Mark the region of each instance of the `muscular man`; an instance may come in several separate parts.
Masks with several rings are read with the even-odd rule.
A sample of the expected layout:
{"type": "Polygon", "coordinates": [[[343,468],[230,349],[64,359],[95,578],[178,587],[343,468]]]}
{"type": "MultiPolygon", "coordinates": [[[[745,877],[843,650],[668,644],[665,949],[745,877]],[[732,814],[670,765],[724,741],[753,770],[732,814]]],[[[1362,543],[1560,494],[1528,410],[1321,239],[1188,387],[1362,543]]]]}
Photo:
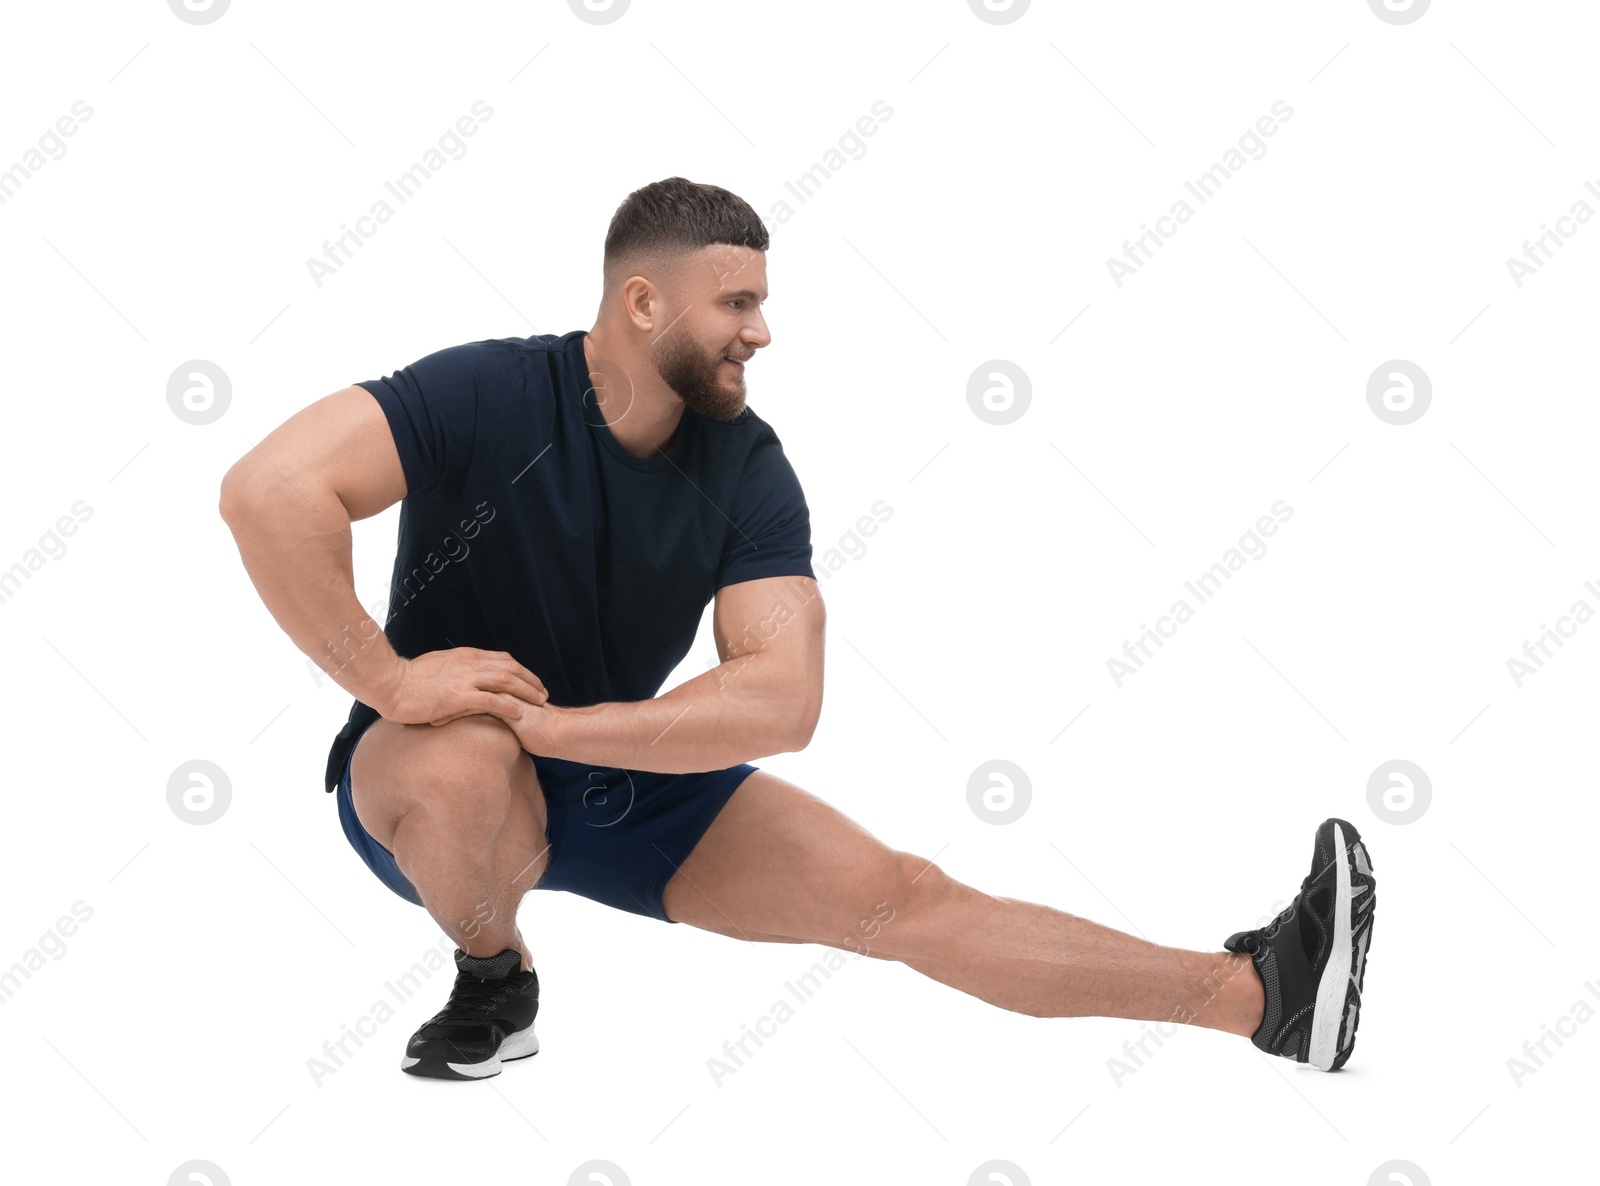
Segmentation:
{"type": "Polygon", "coordinates": [[[637,190],[618,208],[605,238],[602,306],[591,331],[478,341],[437,351],[391,375],[334,392],[291,417],[227,472],[220,505],[256,589],[280,626],[356,700],[330,754],[325,780],[349,842],[385,886],[426,910],[456,943],[456,982],[446,1006],[410,1039],[401,1067],[414,1075],[479,1080],[536,1051],[537,979],[516,913],[529,888],[566,890],[622,910],[751,940],[816,943],[896,961],[1000,1007],[1041,1017],[1094,1015],[1198,1025],[1250,1037],[1258,1047],[1328,1071],[1351,1054],[1376,893],[1369,858],[1354,826],[1330,819],[1317,830],[1311,869],[1292,905],[1264,927],[1234,933],[1215,953],[1162,947],[1040,904],[992,896],[956,880],[931,861],[886,845],[818,797],[750,761],[807,746],[823,705],[824,606],[812,571],[809,516],[800,484],[773,429],[746,405],[746,365],[771,339],[765,319],[767,233],[755,211],[729,191],[672,177],[637,190]],[[349,524],[403,502],[387,619],[380,630],[354,594],[349,524]],[[708,605],[721,664],[658,695],[690,647],[708,605]]]}

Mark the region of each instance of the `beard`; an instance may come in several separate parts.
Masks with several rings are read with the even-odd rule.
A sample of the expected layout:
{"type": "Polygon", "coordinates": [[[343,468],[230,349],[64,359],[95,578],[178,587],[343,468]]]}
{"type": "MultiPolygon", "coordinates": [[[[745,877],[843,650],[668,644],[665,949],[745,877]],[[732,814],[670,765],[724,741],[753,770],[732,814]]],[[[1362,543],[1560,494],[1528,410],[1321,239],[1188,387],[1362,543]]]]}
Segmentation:
{"type": "Polygon", "coordinates": [[[669,335],[653,347],[653,360],[661,378],[689,409],[706,418],[722,422],[732,422],[744,411],[746,394],[743,372],[729,380],[721,369],[724,353],[709,354],[687,334],[669,335]]]}

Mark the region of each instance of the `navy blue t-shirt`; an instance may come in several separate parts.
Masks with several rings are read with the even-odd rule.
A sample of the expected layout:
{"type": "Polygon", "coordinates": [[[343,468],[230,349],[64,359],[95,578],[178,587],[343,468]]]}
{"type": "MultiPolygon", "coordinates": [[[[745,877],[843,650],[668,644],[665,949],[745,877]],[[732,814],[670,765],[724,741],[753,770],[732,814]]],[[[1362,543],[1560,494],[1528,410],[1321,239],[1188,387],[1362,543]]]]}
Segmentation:
{"type": "MultiPolygon", "coordinates": [[[[594,404],[581,330],[571,333],[477,341],[440,350],[383,379],[361,382],[385,412],[406,478],[385,635],[401,657],[464,646],[508,652],[543,681],[553,704],[571,707],[652,699],[691,647],[706,606],[723,585],[782,575],[812,576],[809,507],[775,431],[748,407],[735,422],[717,422],[686,408],[667,454],[641,459],[625,451],[594,404]]],[[[325,788],[334,792],[354,741],[380,714],[358,699],[330,751],[325,788]]]]}

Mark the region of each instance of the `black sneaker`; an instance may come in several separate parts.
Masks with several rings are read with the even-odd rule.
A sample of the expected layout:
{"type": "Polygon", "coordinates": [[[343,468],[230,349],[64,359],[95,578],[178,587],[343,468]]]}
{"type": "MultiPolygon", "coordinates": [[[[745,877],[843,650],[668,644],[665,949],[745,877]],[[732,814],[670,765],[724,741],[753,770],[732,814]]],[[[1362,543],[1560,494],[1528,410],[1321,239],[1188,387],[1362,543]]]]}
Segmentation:
{"type": "Polygon", "coordinates": [[[509,948],[492,957],[472,957],[458,947],[454,956],[459,972],[447,1005],[411,1037],[401,1070],[414,1075],[457,1080],[486,1078],[500,1073],[503,1062],[535,1055],[539,1048],[533,1025],[538,1008],[539,983],[535,970],[520,971],[521,953],[509,948]]]}
{"type": "Polygon", "coordinates": [[[1375,911],[1375,882],[1365,846],[1355,828],[1345,820],[1328,819],[1318,828],[1311,870],[1290,906],[1263,928],[1235,933],[1223,944],[1228,951],[1250,953],[1265,990],[1264,1018],[1251,1040],[1259,1049],[1328,1071],[1340,1069],[1352,1053],[1361,1002],[1361,988],[1375,911]]]}

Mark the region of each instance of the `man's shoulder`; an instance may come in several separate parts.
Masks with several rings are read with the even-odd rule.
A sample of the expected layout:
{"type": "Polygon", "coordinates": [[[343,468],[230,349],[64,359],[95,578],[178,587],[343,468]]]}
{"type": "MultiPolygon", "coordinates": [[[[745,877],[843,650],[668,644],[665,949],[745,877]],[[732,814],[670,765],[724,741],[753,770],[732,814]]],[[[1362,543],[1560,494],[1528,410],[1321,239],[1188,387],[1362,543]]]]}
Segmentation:
{"type": "Polygon", "coordinates": [[[774,426],[747,404],[739,416],[730,421],[705,421],[713,435],[709,438],[711,451],[721,454],[743,496],[765,497],[770,491],[779,490],[802,497],[798,475],[774,426]]]}
{"type": "Polygon", "coordinates": [[[420,358],[406,369],[421,389],[436,399],[475,400],[498,397],[520,399],[526,392],[559,387],[574,334],[579,331],[567,334],[551,334],[477,339],[444,347],[420,358]]]}
{"type": "Polygon", "coordinates": [[[519,337],[513,336],[479,339],[448,348],[469,356],[474,356],[488,360],[507,360],[521,356],[547,354],[565,354],[570,348],[572,339],[579,330],[564,334],[548,334],[519,337]]]}
{"type": "Polygon", "coordinates": [[[765,472],[774,456],[782,457],[783,446],[774,427],[747,404],[735,419],[722,421],[700,416],[708,460],[713,467],[727,474],[740,485],[751,483],[763,484],[765,472]]]}
{"type": "Polygon", "coordinates": [[[523,337],[511,336],[496,338],[482,339],[479,344],[488,345],[503,345],[508,348],[520,351],[537,352],[547,351],[562,352],[571,348],[574,338],[583,331],[575,330],[560,334],[536,334],[523,337]]]}
{"type": "Polygon", "coordinates": [[[522,337],[487,338],[455,343],[433,350],[401,370],[431,379],[457,377],[464,378],[469,375],[491,375],[498,370],[507,373],[517,369],[523,358],[560,352],[566,349],[572,335],[547,334],[522,337]]]}

